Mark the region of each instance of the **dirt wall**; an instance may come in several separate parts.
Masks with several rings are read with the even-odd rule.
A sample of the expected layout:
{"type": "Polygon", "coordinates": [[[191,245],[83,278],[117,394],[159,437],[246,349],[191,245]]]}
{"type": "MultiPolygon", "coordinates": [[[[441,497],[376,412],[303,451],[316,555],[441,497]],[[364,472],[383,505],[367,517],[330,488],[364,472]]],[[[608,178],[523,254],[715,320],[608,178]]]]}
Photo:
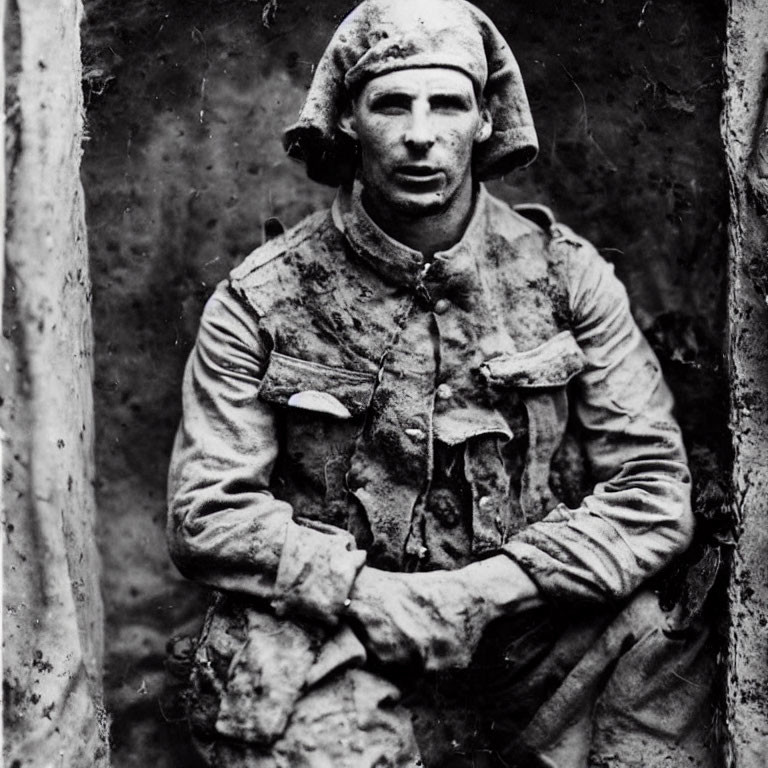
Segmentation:
{"type": "Polygon", "coordinates": [[[768,331],[768,77],[768,6],[759,0],[729,3],[728,34],[725,63],[726,77],[723,134],[726,146],[731,199],[729,281],[731,424],[734,446],[733,488],[738,537],[729,592],[731,618],[728,687],[729,764],[741,768],[761,768],[768,763],[768,607],[768,525],[768,463],[765,456],[768,443],[768,351],[765,342],[768,331]]]}
{"type": "Polygon", "coordinates": [[[3,435],[3,709],[4,765],[10,768],[107,765],[106,720],[101,704],[103,621],[99,584],[99,562],[94,539],[92,353],[90,297],[83,198],[79,177],[82,132],[79,23],[81,10],[78,0],[21,0],[8,4],[5,17],[6,127],[6,219],[3,333],[0,343],[0,411],[3,435]]]}
{"type": "MultiPolygon", "coordinates": [[[[261,241],[262,222],[275,215],[288,225],[331,200],[333,192],[307,182],[300,167],[283,158],[279,132],[295,118],[316,62],[337,20],[353,4],[345,1],[153,0],[87,0],[84,33],[88,144],[83,167],[94,281],[98,486],[107,622],[107,693],[113,715],[114,765],[190,766],[179,715],[165,689],[164,650],[167,637],[198,620],[202,601],[196,588],[178,577],[168,559],[163,536],[167,460],[178,417],[180,377],[204,300],[233,266],[261,241]]],[[[628,286],[636,315],[658,352],[676,395],[696,476],[696,501],[702,533],[690,559],[700,564],[691,589],[683,578],[668,578],[664,586],[670,602],[685,591],[692,610],[714,576],[720,542],[730,541],[731,521],[726,510],[730,449],[724,357],[727,194],[718,125],[725,12],[719,0],[648,2],[637,0],[541,0],[533,4],[488,0],[479,4],[496,20],[518,56],[539,132],[541,151],[537,164],[492,186],[509,202],[539,201],[551,206],[561,219],[594,241],[628,286]]]]}

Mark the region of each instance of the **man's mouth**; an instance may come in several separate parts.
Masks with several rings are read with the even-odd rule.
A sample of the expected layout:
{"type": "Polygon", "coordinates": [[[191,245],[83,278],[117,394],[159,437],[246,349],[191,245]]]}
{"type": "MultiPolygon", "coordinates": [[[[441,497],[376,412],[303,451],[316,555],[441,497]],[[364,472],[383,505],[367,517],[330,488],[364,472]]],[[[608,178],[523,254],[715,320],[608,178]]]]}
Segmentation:
{"type": "Polygon", "coordinates": [[[440,169],[434,166],[418,164],[405,164],[396,168],[396,174],[403,179],[415,183],[421,183],[434,182],[438,180],[442,173],[440,169]]]}

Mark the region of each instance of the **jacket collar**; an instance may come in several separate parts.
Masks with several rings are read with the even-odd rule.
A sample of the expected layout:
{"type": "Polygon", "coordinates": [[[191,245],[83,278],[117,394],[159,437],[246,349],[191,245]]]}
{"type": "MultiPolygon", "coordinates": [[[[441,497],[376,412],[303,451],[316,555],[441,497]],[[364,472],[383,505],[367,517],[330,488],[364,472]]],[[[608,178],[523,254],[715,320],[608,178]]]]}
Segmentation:
{"type": "Polygon", "coordinates": [[[411,288],[421,286],[426,283],[437,284],[457,283],[466,288],[477,269],[478,256],[484,251],[487,225],[488,194],[483,186],[479,186],[473,213],[461,240],[449,249],[435,253],[431,265],[427,265],[423,254],[391,238],[372,220],[363,207],[361,199],[361,186],[357,181],[351,191],[340,189],[332,208],[333,219],[337,228],[344,233],[355,254],[389,282],[411,288]]]}

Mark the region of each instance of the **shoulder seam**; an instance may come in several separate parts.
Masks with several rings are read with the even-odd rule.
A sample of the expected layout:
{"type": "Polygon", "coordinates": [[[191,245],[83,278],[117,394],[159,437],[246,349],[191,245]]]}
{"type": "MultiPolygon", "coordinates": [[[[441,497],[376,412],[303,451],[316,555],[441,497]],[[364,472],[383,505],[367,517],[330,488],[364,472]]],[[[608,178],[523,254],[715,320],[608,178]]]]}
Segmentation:
{"type": "Polygon", "coordinates": [[[254,272],[262,268],[279,257],[285,256],[289,249],[300,245],[310,238],[328,215],[328,211],[321,211],[310,215],[285,233],[256,248],[247,255],[241,264],[230,271],[229,276],[230,282],[240,282],[246,279],[254,272]],[[296,231],[312,219],[317,219],[315,227],[311,227],[308,231],[296,231]]]}

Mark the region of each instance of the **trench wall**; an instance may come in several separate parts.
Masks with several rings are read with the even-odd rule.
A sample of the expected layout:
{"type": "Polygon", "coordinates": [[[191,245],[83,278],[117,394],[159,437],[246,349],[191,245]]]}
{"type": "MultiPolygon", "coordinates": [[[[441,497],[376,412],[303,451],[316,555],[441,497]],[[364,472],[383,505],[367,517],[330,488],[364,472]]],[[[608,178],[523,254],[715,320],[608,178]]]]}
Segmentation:
{"type": "Polygon", "coordinates": [[[733,504],[738,542],[734,552],[729,594],[730,633],[727,695],[728,763],[739,768],[760,768],[768,762],[768,632],[768,557],[768,363],[768,307],[768,6],[758,0],[733,0],[729,3],[728,36],[725,59],[726,86],[724,91],[723,136],[726,149],[730,196],[729,253],[729,354],[732,409],[731,426],[734,447],[733,504]]]}
{"type": "Polygon", "coordinates": [[[101,704],[103,617],[99,586],[99,563],[94,536],[94,492],[91,300],[82,190],[79,179],[82,131],[79,23],[82,9],[79,0],[18,0],[6,4],[4,21],[6,106],[4,295],[0,355],[0,415],[3,461],[2,494],[3,616],[3,764],[8,768],[41,768],[51,766],[105,766],[107,762],[107,719],[101,704]]]}

